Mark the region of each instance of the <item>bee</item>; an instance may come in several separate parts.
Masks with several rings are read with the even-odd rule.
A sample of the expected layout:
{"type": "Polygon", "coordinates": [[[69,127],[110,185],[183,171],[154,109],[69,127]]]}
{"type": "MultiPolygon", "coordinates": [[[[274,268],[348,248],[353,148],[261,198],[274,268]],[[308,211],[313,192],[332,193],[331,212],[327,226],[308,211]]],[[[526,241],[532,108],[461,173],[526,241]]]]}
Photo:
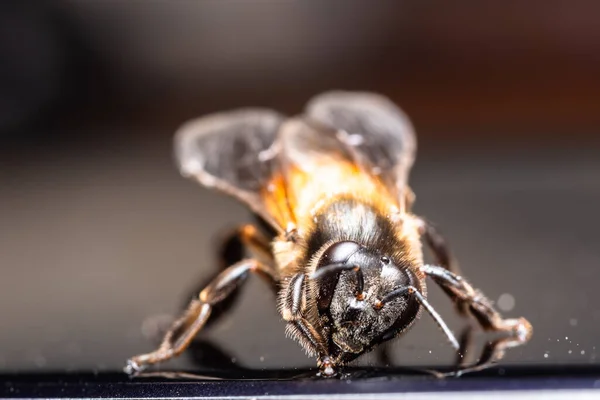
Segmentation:
{"type": "Polygon", "coordinates": [[[286,324],[286,333],[298,342],[309,355],[316,357],[321,376],[335,376],[341,367],[382,343],[402,335],[411,327],[424,311],[432,317],[457,352],[459,344],[452,332],[427,299],[427,278],[442,288],[461,312],[472,317],[486,330],[505,333],[511,338],[503,347],[525,344],[532,335],[532,327],[525,318],[504,319],[485,296],[460,275],[444,240],[427,221],[410,212],[415,198],[408,184],[408,175],[415,158],[416,140],[412,125],[406,115],[387,98],[373,93],[333,91],[321,94],[309,101],[302,115],[290,118],[268,109],[244,109],[205,116],[184,124],[175,135],[176,160],[183,175],[238,199],[256,215],[260,224],[241,226],[229,239],[228,246],[241,245],[253,258],[243,258],[222,270],[191,302],[188,308],[167,333],[157,350],[130,358],[125,369],[130,373],[141,371],[145,366],[165,361],[182,353],[207,322],[217,307],[226,303],[251,273],[263,277],[276,292],[278,310],[286,324]],[[424,263],[421,240],[429,246],[436,259],[436,266],[424,263]]]}

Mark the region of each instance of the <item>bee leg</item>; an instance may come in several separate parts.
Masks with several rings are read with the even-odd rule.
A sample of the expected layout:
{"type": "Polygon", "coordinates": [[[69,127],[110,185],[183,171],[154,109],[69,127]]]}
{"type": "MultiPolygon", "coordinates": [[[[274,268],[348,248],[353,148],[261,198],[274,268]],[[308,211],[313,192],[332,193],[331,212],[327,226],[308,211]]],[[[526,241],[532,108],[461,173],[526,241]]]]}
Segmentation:
{"type": "MultiPolygon", "coordinates": [[[[217,254],[219,267],[218,272],[222,271],[243,259],[245,255],[245,250],[249,250],[253,256],[254,255],[266,261],[271,261],[272,257],[269,240],[252,224],[243,225],[228,233],[219,243],[217,254]]],[[[226,299],[214,306],[211,312],[211,316],[204,329],[214,325],[223,315],[233,308],[239,297],[240,290],[236,289],[226,299]]],[[[194,290],[190,292],[183,307],[187,307],[189,298],[196,297],[199,292],[210,283],[211,278],[207,279],[203,279],[199,284],[195,285],[194,290]]],[[[276,292],[275,284],[272,289],[276,292]]]]}
{"type": "Polygon", "coordinates": [[[442,267],[456,274],[460,274],[460,270],[456,261],[452,255],[445,239],[434,227],[431,223],[421,218],[418,219],[419,225],[419,232],[425,240],[426,244],[431,250],[436,259],[436,263],[442,267]]]}
{"type": "Polygon", "coordinates": [[[425,274],[431,278],[449,294],[451,298],[467,304],[470,312],[484,329],[490,331],[509,333],[513,337],[509,344],[514,347],[517,343],[522,344],[528,341],[532,334],[532,329],[531,325],[525,318],[513,319],[503,319],[499,312],[494,309],[490,300],[485,297],[482,293],[475,289],[465,280],[461,277],[444,268],[436,266],[425,265],[421,269],[425,274]]]}
{"type": "Polygon", "coordinates": [[[221,268],[225,268],[232,264],[241,260],[244,256],[244,249],[249,250],[251,254],[259,259],[271,262],[273,258],[270,246],[270,240],[253,225],[249,224],[245,224],[237,228],[226,236],[225,240],[223,240],[219,250],[219,256],[221,264],[221,268]]]}
{"type": "MultiPolygon", "coordinates": [[[[428,247],[431,249],[438,265],[457,275],[462,275],[458,264],[453,256],[445,239],[434,227],[431,223],[423,219],[419,218],[419,231],[428,247]]],[[[455,302],[457,312],[462,316],[466,316],[468,311],[468,305],[460,301],[455,302]]],[[[443,287],[442,288],[450,297],[453,294],[443,287]]]]}
{"type": "Polygon", "coordinates": [[[303,315],[303,308],[306,302],[306,276],[302,273],[298,273],[283,282],[283,286],[281,291],[282,295],[280,299],[280,311],[284,320],[288,323],[286,328],[288,335],[296,338],[307,353],[319,356],[318,364],[321,371],[325,376],[331,376],[335,374],[332,361],[327,355],[327,343],[319,332],[303,315]]]}
{"type": "Polygon", "coordinates": [[[165,361],[178,355],[186,349],[199,331],[203,328],[210,316],[214,306],[227,298],[240,284],[244,282],[249,272],[256,273],[273,283],[278,279],[271,268],[253,259],[240,261],[221,272],[210,284],[201,291],[197,299],[192,300],[182,317],[176,321],[166,334],[158,349],[150,353],[135,356],[129,359],[125,368],[125,372],[130,373],[141,371],[145,366],[165,361]]]}

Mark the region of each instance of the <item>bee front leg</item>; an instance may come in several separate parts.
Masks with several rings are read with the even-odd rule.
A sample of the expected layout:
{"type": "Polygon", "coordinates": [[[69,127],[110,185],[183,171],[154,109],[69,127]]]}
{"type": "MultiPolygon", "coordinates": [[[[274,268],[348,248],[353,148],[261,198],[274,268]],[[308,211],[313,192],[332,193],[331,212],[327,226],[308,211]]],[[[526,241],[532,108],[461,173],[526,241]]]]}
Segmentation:
{"type": "Polygon", "coordinates": [[[199,331],[203,328],[210,316],[214,306],[227,298],[244,281],[249,273],[256,273],[273,283],[278,279],[272,269],[253,259],[241,261],[224,270],[205,288],[201,291],[197,299],[192,300],[182,317],[176,321],[166,334],[158,349],[150,353],[135,356],[129,359],[125,368],[125,372],[130,373],[141,371],[145,366],[165,361],[178,355],[186,349],[199,331]]]}
{"type": "Polygon", "coordinates": [[[465,280],[460,276],[453,273],[444,268],[436,266],[425,265],[421,269],[425,274],[431,278],[447,292],[453,300],[464,303],[468,306],[471,313],[485,330],[492,331],[509,333],[513,339],[503,346],[514,346],[527,342],[530,338],[532,334],[532,329],[531,325],[525,318],[513,319],[504,319],[500,314],[492,305],[491,301],[485,297],[482,293],[476,290],[465,280]]]}
{"type": "Polygon", "coordinates": [[[283,319],[288,323],[286,328],[288,335],[298,341],[308,354],[319,356],[318,365],[324,376],[331,376],[335,375],[334,364],[328,355],[327,347],[327,343],[322,334],[312,323],[303,316],[303,310],[306,304],[306,278],[303,273],[299,273],[283,282],[282,295],[280,301],[280,309],[283,319]]]}

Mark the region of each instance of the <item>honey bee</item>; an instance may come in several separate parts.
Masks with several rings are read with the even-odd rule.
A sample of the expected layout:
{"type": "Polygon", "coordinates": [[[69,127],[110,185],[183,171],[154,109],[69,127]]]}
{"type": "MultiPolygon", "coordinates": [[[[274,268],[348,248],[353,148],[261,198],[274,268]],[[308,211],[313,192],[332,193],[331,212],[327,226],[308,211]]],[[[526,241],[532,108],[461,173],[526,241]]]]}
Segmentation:
{"type": "Polygon", "coordinates": [[[319,95],[310,100],[303,115],[289,118],[269,109],[245,109],[206,116],[184,124],[175,135],[176,160],[183,175],[234,197],[250,208],[262,224],[241,226],[227,243],[242,245],[254,257],[241,259],[225,269],[191,301],[187,310],[166,334],[159,348],[151,353],[135,356],[128,360],[126,372],[140,372],[145,366],[165,361],[182,353],[206,323],[217,305],[224,303],[252,272],[266,279],[276,291],[278,309],[287,326],[286,333],[298,342],[310,356],[316,356],[321,376],[333,376],[344,365],[378,345],[405,333],[425,311],[432,317],[455,349],[459,350],[459,342],[427,299],[427,277],[439,285],[465,315],[470,315],[486,330],[506,333],[511,339],[503,343],[503,348],[526,343],[532,335],[532,327],[525,318],[504,319],[485,296],[460,276],[444,240],[428,222],[410,212],[415,196],[408,185],[408,174],[415,158],[416,141],[412,125],[403,112],[387,98],[371,93],[335,91],[319,95]],[[430,247],[436,259],[436,265],[424,264],[421,239],[430,247]]]}

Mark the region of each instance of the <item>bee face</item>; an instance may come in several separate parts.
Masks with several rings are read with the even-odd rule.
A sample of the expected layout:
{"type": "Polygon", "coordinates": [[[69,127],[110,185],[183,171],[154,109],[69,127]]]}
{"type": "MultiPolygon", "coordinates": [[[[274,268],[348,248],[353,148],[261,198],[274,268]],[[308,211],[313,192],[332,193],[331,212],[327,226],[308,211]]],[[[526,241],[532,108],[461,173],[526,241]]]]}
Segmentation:
{"type": "Polygon", "coordinates": [[[317,266],[317,274],[328,269],[334,271],[336,266],[346,266],[338,273],[324,274],[319,283],[319,301],[320,311],[331,335],[329,342],[329,354],[341,362],[346,362],[355,358],[369,350],[376,344],[391,338],[404,329],[417,317],[419,304],[407,293],[400,296],[388,297],[394,290],[408,286],[419,287],[419,282],[409,268],[402,267],[401,263],[375,249],[370,249],[352,241],[341,241],[331,245],[322,255],[317,266]]]}

